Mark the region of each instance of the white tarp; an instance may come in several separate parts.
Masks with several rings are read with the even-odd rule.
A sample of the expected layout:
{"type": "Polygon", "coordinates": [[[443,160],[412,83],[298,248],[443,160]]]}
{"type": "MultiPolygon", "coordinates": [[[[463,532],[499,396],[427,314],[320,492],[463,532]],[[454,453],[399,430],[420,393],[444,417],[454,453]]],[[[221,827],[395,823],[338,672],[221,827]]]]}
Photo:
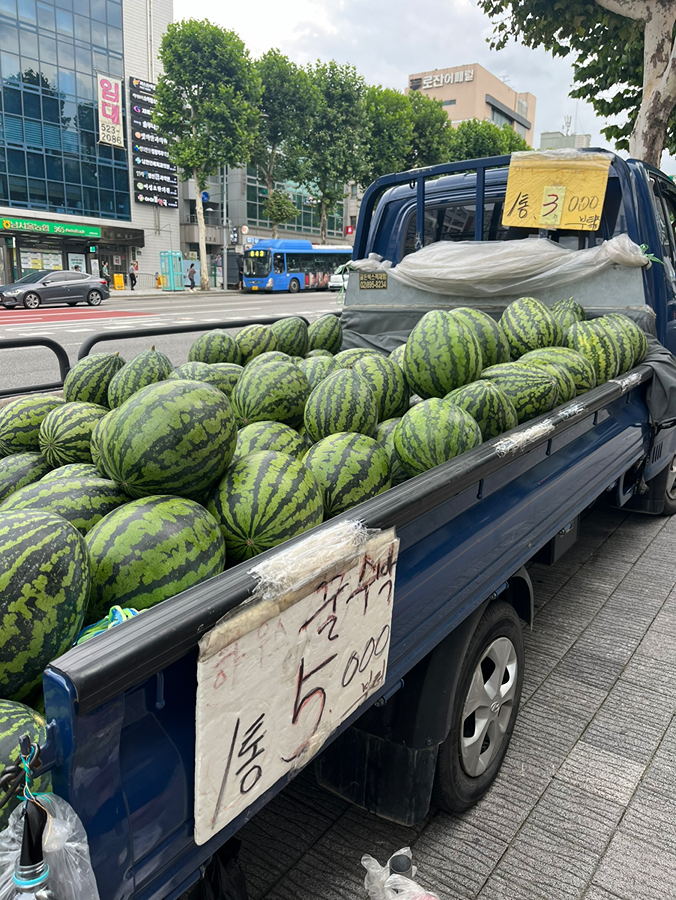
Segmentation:
{"type": "Polygon", "coordinates": [[[506,294],[533,294],[583,279],[613,265],[641,268],[650,262],[640,248],[625,233],[592,248],[580,250],[565,249],[554,242],[544,239],[496,242],[437,242],[405,257],[396,267],[374,254],[367,259],[352,262],[349,267],[361,272],[387,271],[390,277],[408,286],[438,294],[480,298],[506,294]]]}

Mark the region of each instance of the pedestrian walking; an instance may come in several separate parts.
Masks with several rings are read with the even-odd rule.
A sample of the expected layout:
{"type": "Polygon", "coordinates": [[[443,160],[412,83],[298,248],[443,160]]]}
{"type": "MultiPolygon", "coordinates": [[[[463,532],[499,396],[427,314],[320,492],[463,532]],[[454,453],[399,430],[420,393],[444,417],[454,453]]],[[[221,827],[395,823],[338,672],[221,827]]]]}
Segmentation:
{"type": "Polygon", "coordinates": [[[196,271],[194,263],[191,264],[187,272],[187,276],[190,286],[189,290],[194,293],[195,289],[195,283],[196,271]]]}
{"type": "Polygon", "coordinates": [[[129,267],[129,275],[130,287],[132,291],[133,291],[137,282],[136,267],[133,261],[129,267]]]}
{"type": "Polygon", "coordinates": [[[108,262],[103,262],[101,269],[101,275],[103,279],[105,279],[106,283],[109,288],[110,284],[110,278],[108,266],[108,262]]]}
{"type": "Polygon", "coordinates": [[[243,283],[243,268],[244,264],[242,255],[237,255],[238,277],[238,290],[242,291],[243,283]]]}

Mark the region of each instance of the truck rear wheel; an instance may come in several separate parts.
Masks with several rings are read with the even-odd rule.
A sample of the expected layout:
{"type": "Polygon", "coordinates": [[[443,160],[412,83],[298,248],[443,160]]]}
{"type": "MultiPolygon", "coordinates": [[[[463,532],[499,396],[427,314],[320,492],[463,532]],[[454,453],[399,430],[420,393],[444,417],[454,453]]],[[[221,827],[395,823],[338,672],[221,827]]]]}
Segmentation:
{"type": "Polygon", "coordinates": [[[508,747],[518,712],[523,680],[524,652],[522,625],[513,607],[500,600],[490,605],[481,617],[467,650],[454,696],[450,732],[439,748],[432,803],[449,812],[463,812],[475,804],[488,789],[496,777],[508,747]]]}
{"type": "Polygon", "coordinates": [[[671,462],[667,476],[665,491],[663,514],[670,516],[676,514],[676,456],[671,462]]]}

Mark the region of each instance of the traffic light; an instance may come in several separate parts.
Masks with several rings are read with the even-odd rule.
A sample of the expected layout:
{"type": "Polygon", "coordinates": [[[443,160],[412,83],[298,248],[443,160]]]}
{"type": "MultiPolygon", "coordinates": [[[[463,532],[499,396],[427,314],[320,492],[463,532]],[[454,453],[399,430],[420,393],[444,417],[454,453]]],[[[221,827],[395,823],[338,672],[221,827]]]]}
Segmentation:
{"type": "Polygon", "coordinates": [[[230,229],[230,234],[229,236],[230,244],[238,244],[238,230],[236,227],[230,229]]]}

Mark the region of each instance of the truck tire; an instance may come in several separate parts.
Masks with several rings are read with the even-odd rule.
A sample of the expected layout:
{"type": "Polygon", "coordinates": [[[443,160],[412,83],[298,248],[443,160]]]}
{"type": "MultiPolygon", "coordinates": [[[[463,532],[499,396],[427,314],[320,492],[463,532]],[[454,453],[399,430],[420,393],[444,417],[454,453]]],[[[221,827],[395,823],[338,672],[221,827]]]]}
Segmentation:
{"type": "Polygon", "coordinates": [[[458,682],[458,688],[452,699],[451,727],[448,736],[439,748],[432,802],[441,809],[456,813],[466,811],[484,795],[496,777],[508,747],[518,712],[523,680],[524,652],[522,625],[513,607],[504,601],[496,601],[489,606],[481,617],[466,652],[458,682]]]}
{"type": "Polygon", "coordinates": [[[665,487],[664,503],[663,514],[669,516],[676,514],[676,456],[670,464],[665,487]]]}

